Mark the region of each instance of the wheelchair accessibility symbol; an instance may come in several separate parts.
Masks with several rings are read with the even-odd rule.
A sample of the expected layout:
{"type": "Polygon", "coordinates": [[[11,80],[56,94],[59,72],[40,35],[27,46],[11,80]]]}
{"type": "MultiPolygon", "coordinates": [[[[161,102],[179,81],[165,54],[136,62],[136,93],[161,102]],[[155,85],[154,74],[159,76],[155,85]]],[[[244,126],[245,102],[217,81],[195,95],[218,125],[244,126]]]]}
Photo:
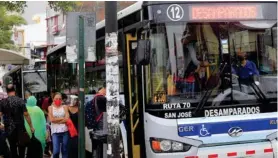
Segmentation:
{"type": "Polygon", "coordinates": [[[204,137],[211,136],[210,132],[208,130],[203,123],[202,126],[200,130],[199,135],[200,137],[204,137]]]}

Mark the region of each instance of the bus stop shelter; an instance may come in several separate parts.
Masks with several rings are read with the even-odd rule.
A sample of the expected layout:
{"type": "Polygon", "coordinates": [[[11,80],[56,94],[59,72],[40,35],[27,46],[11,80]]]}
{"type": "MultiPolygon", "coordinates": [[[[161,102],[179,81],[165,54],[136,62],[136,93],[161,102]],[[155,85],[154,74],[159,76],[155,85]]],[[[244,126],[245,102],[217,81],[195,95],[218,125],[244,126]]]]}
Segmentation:
{"type": "Polygon", "coordinates": [[[26,57],[14,51],[9,50],[0,48],[0,64],[4,64],[21,65],[29,65],[30,60],[26,57]]]}
{"type": "MultiPolygon", "coordinates": [[[[13,65],[19,65],[19,69],[22,65],[29,65],[30,60],[26,57],[23,55],[19,54],[19,53],[14,51],[1,48],[0,49],[0,65],[6,65],[10,64],[13,65]]],[[[1,90],[0,95],[0,99],[3,98],[5,98],[6,94],[3,92],[2,91],[4,90],[1,90]]],[[[2,77],[6,76],[4,75],[5,76],[0,76],[0,80],[2,80],[2,77]]],[[[2,86],[5,86],[5,82],[4,83],[3,81],[2,86]]]]}

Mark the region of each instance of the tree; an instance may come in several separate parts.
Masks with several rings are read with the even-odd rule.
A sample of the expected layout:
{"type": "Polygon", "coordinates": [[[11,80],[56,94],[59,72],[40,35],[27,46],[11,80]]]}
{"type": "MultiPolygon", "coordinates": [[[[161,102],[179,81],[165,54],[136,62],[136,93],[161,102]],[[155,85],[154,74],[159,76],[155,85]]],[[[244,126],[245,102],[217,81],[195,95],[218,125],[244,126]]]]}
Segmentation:
{"type": "Polygon", "coordinates": [[[11,39],[13,26],[18,26],[24,24],[26,24],[26,22],[21,16],[14,14],[8,14],[6,7],[0,6],[0,48],[10,49],[13,50],[17,50],[17,47],[16,47],[11,39]]]}
{"type": "MultiPolygon", "coordinates": [[[[3,48],[13,50],[18,50],[18,49],[11,39],[12,34],[12,30],[14,26],[19,26],[23,24],[26,24],[26,22],[21,16],[17,14],[12,14],[15,13],[19,13],[19,14],[24,12],[25,7],[27,7],[26,1],[0,1],[0,48],[3,48]]],[[[66,1],[49,1],[48,3],[50,7],[54,9],[56,11],[66,12],[75,10],[80,4],[78,2],[66,1]]]]}
{"type": "Polygon", "coordinates": [[[77,8],[81,5],[80,2],[76,1],[49,1],[48,3],[50,7],[56,11],[60,11],[65,13],[66,12],[72,11],[76,11],[77,8]]]}
{"type": "Polygon", "coordinates": [[[7,11],[18,12],[18,13],[22,13],[24,12],[24,8],[27,7],[26,2],[27,1],[0,1],[0,6],[4,7],[7,11]]]}
{"type": "MultiPolygon", "coordinates": [[[[65,12],[74,11],[80,4],[79,2],[69,1],[48,1],[49,6],[56,11],[60,11],[65,12]]],[[[26,1],[0,1],[0,6],[6,7],[5,8],[9,11],[17,12],[19,13],[23,13],[25,8],[27,5],[26,1]]]]}

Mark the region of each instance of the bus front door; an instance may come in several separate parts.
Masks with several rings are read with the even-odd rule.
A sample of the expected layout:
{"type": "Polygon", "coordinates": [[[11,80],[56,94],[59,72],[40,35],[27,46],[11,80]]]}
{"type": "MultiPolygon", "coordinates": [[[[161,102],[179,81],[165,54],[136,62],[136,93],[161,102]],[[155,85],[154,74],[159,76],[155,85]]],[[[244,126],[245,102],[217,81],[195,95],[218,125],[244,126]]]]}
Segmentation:
{"type": "Polygon", "coordinates": [[[128,146],[128,157],[131,158],[139,158],[143,155],[139,153],[142,149],[141,145],[144,140],[141,134],[144,132],[143,127],[142,129],[140,118],[139,111],[142,106],[140,108],[139,95],[137,94],[140,94],[138,90],[137,69],[135,62],[135,54],[137,46],[137,39],[136,34],[129,34],[129,33],[125,35],[126,41],[126,59],[125,61],[127,66],[126,69],[126,76],[124,76],[125,88],[125,92],[126,106],[128,106],[128,111],[126,116],[127,120],[127,124],[128,146]]]}

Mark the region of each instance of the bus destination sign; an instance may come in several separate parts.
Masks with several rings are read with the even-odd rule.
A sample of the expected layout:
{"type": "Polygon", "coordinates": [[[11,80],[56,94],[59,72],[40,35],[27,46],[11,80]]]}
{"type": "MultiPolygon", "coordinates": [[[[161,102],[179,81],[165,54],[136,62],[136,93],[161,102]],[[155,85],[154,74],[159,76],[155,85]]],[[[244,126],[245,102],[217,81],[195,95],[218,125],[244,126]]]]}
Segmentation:
{"type": "Polygon", "coordinates": [[[259,14],[258,11],[258,7],[257,5],[247,6],[248,5],[240,6],[224,6],[220,5],[222,6],[192,6],[190,7],[191,13],[190,20],[209,20],[228,19],[255,19],[257,18],[259,14]]]}
{"type": "Polygon", "coordinates": [[[256,2],[244,3],[220,3],[216,2],[214,3],[187,3],[167,4],[155,5],[151,6],[152,14],[151,18],[155,23],[172,22],[195,22],[216,21],[232,21],[255,20],[277,20],[277,5],[276,3],[260,3],[256,2]]]}

